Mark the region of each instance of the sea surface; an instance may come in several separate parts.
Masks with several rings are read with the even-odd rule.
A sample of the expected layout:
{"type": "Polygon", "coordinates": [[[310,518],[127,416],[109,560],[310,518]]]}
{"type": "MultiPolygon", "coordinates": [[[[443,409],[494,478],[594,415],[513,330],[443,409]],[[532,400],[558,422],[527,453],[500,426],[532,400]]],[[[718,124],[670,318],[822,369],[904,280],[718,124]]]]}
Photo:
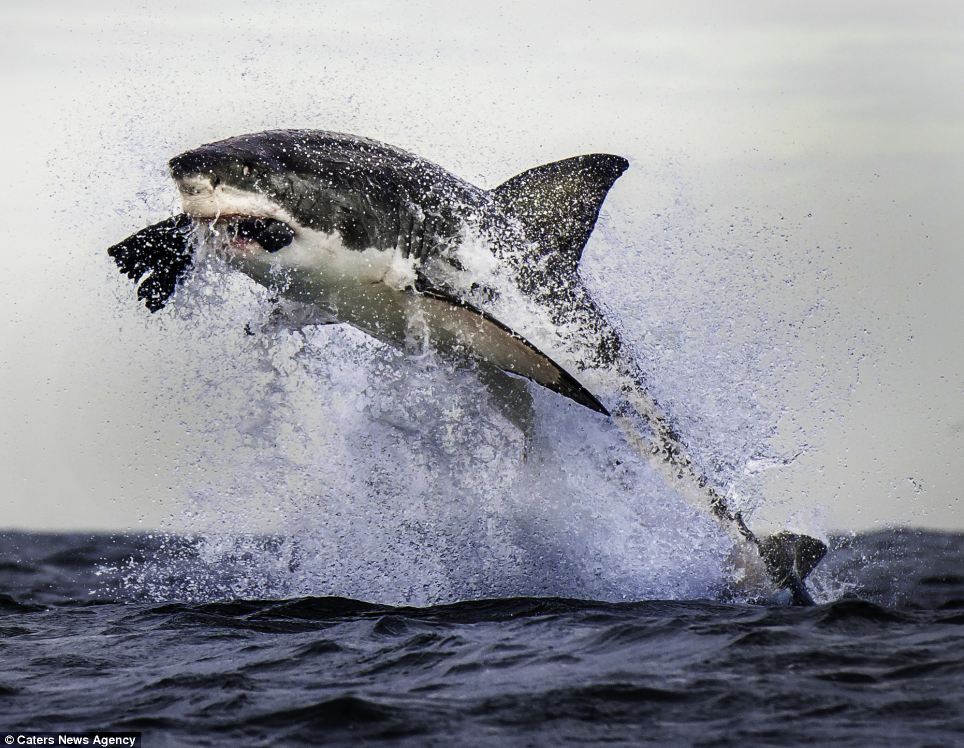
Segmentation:
{"type": "Polygon", "coordinates": [[[267,745],[388,743],[407,745],[634,745],[755,746],[759,745],[948,746],[964,744],[964,535],[893,530],[836,539],[821,572],[849,590],[841,598],[807,609],[707,600],[612,602],[548,598],[480,599],[430,607],[395,607],[336,597],[281,599],[228,599],[205,602],[156,601],[116,583],[125,565],[148,562],[167,545],[147,535],[0,534],[0,730],[142,731],[145,745],[267,745]]]}

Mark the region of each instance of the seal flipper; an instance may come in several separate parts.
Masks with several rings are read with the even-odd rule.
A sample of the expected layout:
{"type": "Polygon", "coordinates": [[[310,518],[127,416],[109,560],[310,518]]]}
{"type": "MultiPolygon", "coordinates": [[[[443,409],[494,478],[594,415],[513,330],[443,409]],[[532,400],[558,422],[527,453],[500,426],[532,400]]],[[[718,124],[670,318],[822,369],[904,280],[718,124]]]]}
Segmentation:
{"type": "Polygon", "coordinates": [[[179,214],[141,230],[123,241],[110,247],[107,252],[117,265],[120,271],[133,280],[138,287],[137,296],[151,312],[156,312],[165,306],[180,280],[187,274],[193,263],[193,244],[190,236],[192,225],[190,217],[184,214],[179,214]]]}
{"type": "Polygon", "coordinates": [[[446,333],[447,342],[457,347],[461,345],[483,361],[507,372],[527,378],[592,410],[608,416],[609,412],[604,405],[569,373],[526,339],[489,314],[450,294],[430,287],[422,276],[416,284],[417,295],[431,302],[423,311],[432,314],[436,327],[446,333]]]}

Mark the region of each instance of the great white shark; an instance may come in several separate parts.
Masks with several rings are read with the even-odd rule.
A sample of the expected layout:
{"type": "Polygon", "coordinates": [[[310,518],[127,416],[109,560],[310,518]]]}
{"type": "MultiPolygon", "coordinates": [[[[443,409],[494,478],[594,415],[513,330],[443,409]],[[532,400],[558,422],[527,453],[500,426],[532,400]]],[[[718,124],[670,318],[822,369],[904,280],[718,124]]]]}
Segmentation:
{"type": "Polygon", "coordinates": [[[748,553],[743,562],[759,567],[778,589],[787,590],[794,604],[813,604],[804,581],[827,551],[821,540],[789,532],[759,538],[690,456],[684,439],[645,386],[645,378],[613,325],[579,279],[579,262],[609,189],[630,165],[624,157],[608,154],[581,155],[530,169],[489,190],[474,186],[433,163],[401,149],[366,138],[322,131],[280,130],[230,137],[180,154],[168,162],[184,211],[138,232],[107,250],[121,271],[137,283],[137,295],[152,313],[162,309],[194,265],[199,246],[211,246],[230,264],[270,290],[278,305],[274,316],[293,325],[347,323],[399,349],[428,345],[455,361],[469,361],[504,412],[524,433],[531,428],[531,400],[524,380],[529,380],[619,423],[632,446],[691,501],[711,513],[748,553]],[[567,352],[568,369],[508,325],[496,275],[506,278],[524,301],[543,311],[567,352]],[[592,382],[610,393],[607,405],[582,382],[592,382]],[[498,268],[494,275],[478,272],[480,252],[486,265],[498,268]]]}

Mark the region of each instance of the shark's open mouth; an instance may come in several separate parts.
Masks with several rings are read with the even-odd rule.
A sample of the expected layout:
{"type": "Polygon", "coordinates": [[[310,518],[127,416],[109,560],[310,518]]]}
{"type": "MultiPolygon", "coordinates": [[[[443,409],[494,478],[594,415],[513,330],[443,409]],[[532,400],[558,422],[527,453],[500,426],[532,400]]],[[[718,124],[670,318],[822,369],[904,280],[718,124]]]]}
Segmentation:
{"type": "Polygon", "coordinates": [[[295,236],[295,232],[288,224],[272,218],[245,216],[222,216],[217,221],[225,230],[228,238],[233,242],[254,242],[260,245],[266,252],[273,253],[279,251],[290,244],[295,236]]]}

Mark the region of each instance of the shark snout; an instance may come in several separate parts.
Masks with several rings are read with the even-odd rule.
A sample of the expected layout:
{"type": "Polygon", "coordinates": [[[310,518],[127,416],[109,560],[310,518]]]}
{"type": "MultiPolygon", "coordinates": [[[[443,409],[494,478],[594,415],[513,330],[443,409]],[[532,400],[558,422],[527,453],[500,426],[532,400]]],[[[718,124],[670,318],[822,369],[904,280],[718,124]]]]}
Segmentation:
{"type": "Polygon", "coordinates": [[[225,212],[223,202],[219,194],[218,181],[215,177],[208,175],[192,175],[177,179],[177,185],[184,212],[196,219],[212,219],[216,218],[225,212]]]}
{"type": "Polygon", "coordinates": [[[178,189],[182,196],[193,197],[206,194],[212,194],[220,181],[217,177],[210,175],[194,175],[187,177],[183,177],[177,180],[178,189]]]}
{"type": "Polygon", "coordinates": [[[182,176],[176,180],[184,212],[197,221],[210,222],[216,233],[224,230],[235,251],[250,252],[255,246],[269,253],[274,253],[288,246],[294,238],[295,232],[289,224],[275,217],[278,209],[256,193],[239,190],[228,185],[223,185],[216,175],[198,174],[182,176]]]}

